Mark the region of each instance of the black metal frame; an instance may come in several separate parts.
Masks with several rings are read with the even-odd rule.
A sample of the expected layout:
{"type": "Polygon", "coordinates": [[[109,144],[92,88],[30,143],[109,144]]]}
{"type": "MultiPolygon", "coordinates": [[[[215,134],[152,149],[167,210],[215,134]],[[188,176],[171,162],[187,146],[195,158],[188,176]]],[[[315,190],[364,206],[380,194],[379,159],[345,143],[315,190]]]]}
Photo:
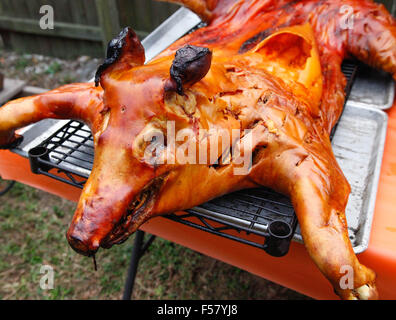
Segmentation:
{"type": "Polygon", "coordinates": [[[144,243],[145,232],[139,230],[135,233],[135,237],[132,252],[130,263],[125,284],[122,300],[130,300],[132,295],[133,290],[136,276],[139,262],[140,259],[144,254],[150,246],[157,236],[151,235],[150,238],[144,243]]]}
{"type": "Polygon", "coordinates": [[[9,192],[13,187],[15,185],[15,181],[9,181],[7,186],[2,190],[0,190],[0,196],[2,196],[9,192]]]}

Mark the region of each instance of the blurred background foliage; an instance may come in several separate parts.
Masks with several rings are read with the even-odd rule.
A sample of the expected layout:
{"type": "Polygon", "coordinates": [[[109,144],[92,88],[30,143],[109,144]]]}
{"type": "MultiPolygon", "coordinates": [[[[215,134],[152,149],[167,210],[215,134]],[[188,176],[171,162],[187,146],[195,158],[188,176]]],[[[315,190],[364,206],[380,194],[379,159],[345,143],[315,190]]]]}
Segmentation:
{"type": "Polygon", "coordinates": [[[134,29],[141,39],[147,35],[174,12],[178,9],[177,5],[149,0],[22,0],[0,0],[0,34],[7,49],[13,50],[24,53],[35,53],[69,59],[84,55],[95,57],[102,57],[109,41],[116,36],[123,27],[130,26],[134,29]],[[43,30],[39,27],[40,9],[42,5],[50,5],[54,8],[55,22],[55,30],[43,30]]]}

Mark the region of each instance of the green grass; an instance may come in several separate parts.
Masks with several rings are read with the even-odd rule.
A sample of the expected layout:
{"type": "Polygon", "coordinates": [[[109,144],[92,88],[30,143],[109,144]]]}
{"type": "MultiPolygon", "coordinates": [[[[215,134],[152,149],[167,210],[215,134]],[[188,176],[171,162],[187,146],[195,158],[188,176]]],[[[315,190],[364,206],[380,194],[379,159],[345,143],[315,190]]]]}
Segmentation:
{"type": "Polygon", "coordinates": [[[30,61],[23,56],[22,56],[16,61],[15,66],[15,67],[17,70],[21,70],[26,68],[30,63],[30,61]]]}
{"type": "MultiPolygon", "coordinates": [[[[117,299],[121,297],[133,242],[133,236],[125,243],[107,250],[102,250],[97,253],[98,272],[94,271],[92,259],[78,255],[68,245],[65,234],[71,220],[75,204],[32,188],[17,183],[11,191],[0,199],[0,299],[117,299]],[[53,290],[42,290],[39,285],[41,277],[40,269],[43,264],[53,266],[55,275],[53,290]]],[[[157,238],[147,252],[141,259],[133,297],[135,299],[300,299],[305,297],[296,293],[234,267],[215,260],[183,247],[165,240],[157,238]]]]}
{"type": "Polygon", "coordinates": [[[68,74],[63,77],[59,79],[59,85],[64,85],[77,82],[77,79],[73,76],[69,74],[68,74]]]}
{"type": "Polygon", "coordinates": [[[52,62],[49,66],[46,71],[46,74],[50,74],[53,75],[61,71],[62,71],[62,65],[55,61],[56,62],[52,62]]]}

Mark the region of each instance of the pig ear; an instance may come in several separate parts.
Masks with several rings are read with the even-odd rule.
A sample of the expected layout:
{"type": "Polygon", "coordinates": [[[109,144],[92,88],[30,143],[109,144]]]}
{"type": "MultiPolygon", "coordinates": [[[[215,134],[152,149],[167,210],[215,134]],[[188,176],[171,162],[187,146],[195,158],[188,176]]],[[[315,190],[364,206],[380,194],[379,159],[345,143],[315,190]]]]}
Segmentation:
{"type": "Polygon", "coordinates": [[[118,37],[109,42],[107,52],[107,56],[103,64],[98,69],[95,76],[95,83],[97,87],[104,76],[114,71],[120,71],[129,69],[133,67],[143,65],[145,61],[145,54],[144,49],[137,35],[130,27],[127,27],[122,30],[118,37]]]}
{"type": "Polygon", "coordinates": [[[283,79],[292,80],[303,85],[311,94],[312,113],[317,115],[319,111],[318,106],[322,96],[323,85],[321,65],[316,42],[312,28],[309,24],[305,24],[289,27],[281,28],[256,45],[250,52],[258,53],[264,56],[264,65],[268,67],[268,71],[277,75],[281,72],[285,73],[283,79]]]}
{"type": "Polygon", "coordinates": [[[165,86],[165,91],[175,91],[180,95],[184,95],[184,89],[193,85],[205,77],[211,67],[212,53],[208,48],[195,46],[191,45],[187,45],[177,51],[170,70],[170,78],[165,86]]]}

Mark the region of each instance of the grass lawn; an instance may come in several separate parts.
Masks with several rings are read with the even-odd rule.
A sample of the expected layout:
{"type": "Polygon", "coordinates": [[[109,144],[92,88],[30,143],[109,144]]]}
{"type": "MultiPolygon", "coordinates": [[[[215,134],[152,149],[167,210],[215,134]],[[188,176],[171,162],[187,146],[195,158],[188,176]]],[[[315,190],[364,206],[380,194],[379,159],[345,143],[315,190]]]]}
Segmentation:
{"type": "MultiPolygon", "coordinates": [[[[120,299],[122,292],[133,241],[133,236],[125,243],[108,250],[101,250],[97,255],[98,271],[94,272],[93,260],[79,255],[68,246],[65,235],[75,207],[73,203],[27,186],[17,183],[11,191],[0,198],[0,299],[120,299]],[[39,285],[41,277],[40,271],[41,265],[51,265],[54,269],[54,290],[42,290],[39,285]]],[[[165,240],[157,238],[141,260],[135,285],[133,299],[307,299],[307,297],[241,270],[165,240]]]]}

